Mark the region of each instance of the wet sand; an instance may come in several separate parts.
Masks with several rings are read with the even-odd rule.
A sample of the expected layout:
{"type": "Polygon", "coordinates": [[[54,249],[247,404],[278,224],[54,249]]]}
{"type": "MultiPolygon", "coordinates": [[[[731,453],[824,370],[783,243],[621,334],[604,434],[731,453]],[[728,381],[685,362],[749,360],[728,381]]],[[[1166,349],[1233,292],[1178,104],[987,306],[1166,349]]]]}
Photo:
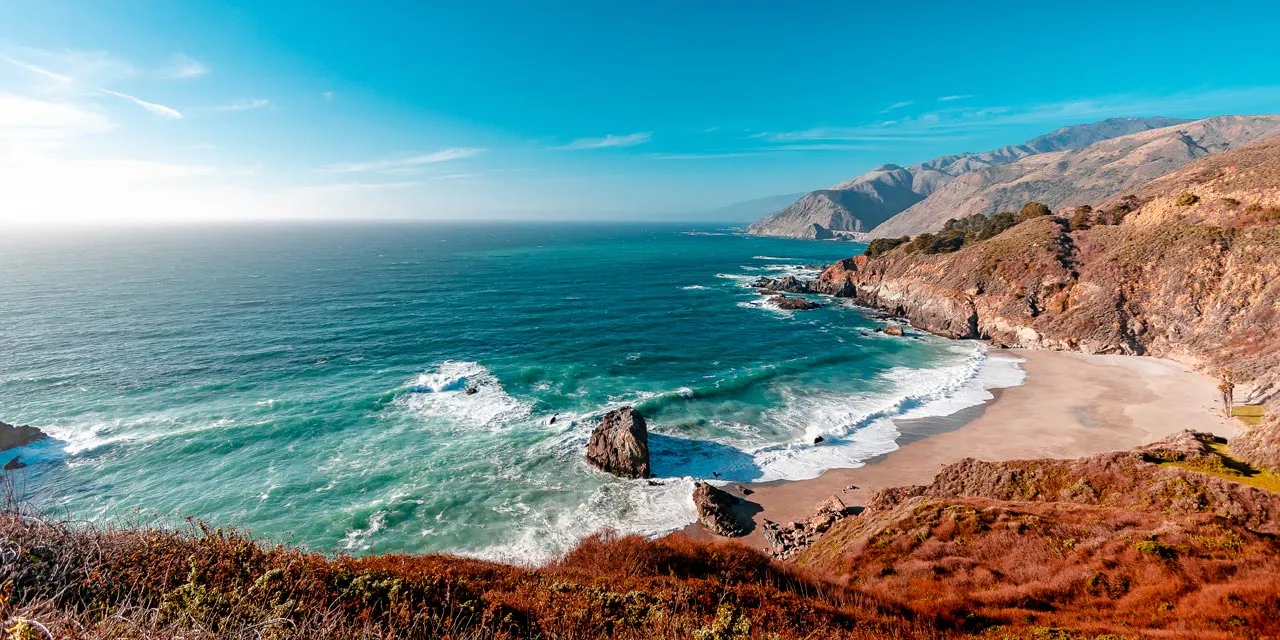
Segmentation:
{"type": "MultiPolygon", "coordinates": [[[[854,469],[833,469],[812,480],[754,483],[724,487],[741,496],[736,487],[747,486],[756,528],[741,541],[759,549],[766,546],[758,525],[764,519],[785,523],[810,517],[818,503],[835,494],[850,506],[861,505],[877,490],[900,485],[929,484],[940,468],[968,457],[992,461],[1034,458],[1074,458],[1146,444],[1183,429],[1213,432],[1227,438],[1236,434],[1234,423],[1220,416],[1216,381],[1181,364],[1156,358],[1019,350],[1006,352],[1025,360],[1021,365],[1027,374],[1024,385],[992,392],[996,399],[949,416],[897,421],[899,448],[854,469]]],[[[710,536],[695,525],[687,533],[696,537],[710,536]]]]}

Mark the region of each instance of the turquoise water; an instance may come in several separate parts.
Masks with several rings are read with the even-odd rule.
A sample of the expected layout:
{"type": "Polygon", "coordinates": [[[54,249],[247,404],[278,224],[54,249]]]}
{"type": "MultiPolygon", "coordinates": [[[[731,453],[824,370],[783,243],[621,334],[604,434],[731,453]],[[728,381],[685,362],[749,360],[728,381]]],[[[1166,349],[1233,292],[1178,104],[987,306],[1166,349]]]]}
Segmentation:
{"type": "Polygon", "coordinates": [[[543,559],[602,526],[654,535],[692,522],[691,479],[717,473],[732,481],[810,477],[829,467],[848,466],[894,448],[894,416],[942,413],[983,400],[985,387],[1010,383],[978,344],[874,334],[879,320],[845,303],[797,313],[771,310],[746,283],[758,275],[792,273],[854,253],[858,246],[747,237],[727,229],[645,225],[382,225],[251,226],[51,233],[0,236],[0,420],[39,426],[58,439],[20,452],[31,462],[26,483],[37,499],[74,517],[95,521],[192,516],[323,550],[449,552],[525,560],[543,559]],[[593,417],[622,404],[635,404],[649,420],[656,482],[628,481],[601,475],[581,462],[593,417]]]}

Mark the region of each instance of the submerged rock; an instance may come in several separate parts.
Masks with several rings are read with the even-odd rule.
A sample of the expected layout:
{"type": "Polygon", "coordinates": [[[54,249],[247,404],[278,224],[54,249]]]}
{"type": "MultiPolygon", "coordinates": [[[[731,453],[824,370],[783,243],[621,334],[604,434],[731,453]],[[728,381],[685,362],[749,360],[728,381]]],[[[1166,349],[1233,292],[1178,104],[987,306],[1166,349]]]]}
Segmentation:
{"type": "Polygon", "coordinates": [[[586,455],[587,462],[603,471],[625,478],[649,478],[651,474],[650,461],[646,424],[642,416],[631,407],[623,407],[606,413],[591,434],[586,455]]]}
{"type": "Polygon", "coordinates": [[[693,494],[693,500],[697,510],[699,523],[716,535],[727,537],[736,537],[745,535],[746,531],[733,511],[734,507],[739,503],[740,499],[718,488],[706,483],[699,482],[695,486],[693,494]]]}
{"type": "Polygon", "coordinates": [[[20,457],[15,457],[3,465],[3,471],[14,471],[27,467],[26,463],[21,461],[20,457]]]}
{"type": "Polygon", "coordinates": [[[0,451],[22,447],[49,437],[36,427],[11,425],[0,421],[0,451]]]}

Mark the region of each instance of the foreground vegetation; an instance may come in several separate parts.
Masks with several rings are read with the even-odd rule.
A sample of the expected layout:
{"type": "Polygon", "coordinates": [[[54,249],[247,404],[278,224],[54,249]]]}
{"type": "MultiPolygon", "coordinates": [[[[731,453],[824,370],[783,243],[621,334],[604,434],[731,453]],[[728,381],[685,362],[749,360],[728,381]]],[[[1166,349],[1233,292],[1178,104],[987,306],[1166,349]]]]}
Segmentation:
{"type": "Polygon", "coordinates": [[[142,528],[115,531],[51,522],[12,506],[0,513],[0,639],[277,638],[636,639],[976,638],[997,639],[1280,638],[1280,494],[1240,483],[1251,480],[1211,437],[1187,433],[1142,449],[1073,461],[961,462],[943,469],[932,486],[894,488],[874,496],[864,513],[840,521],[794,562],[779,563],[739,544],[698,542],[679,534],[656,540],[598,534],[546,567],[528,568],[442,555],[329,556],[262,542],[242,533],[192,523],[183,531],[142,528]]]}

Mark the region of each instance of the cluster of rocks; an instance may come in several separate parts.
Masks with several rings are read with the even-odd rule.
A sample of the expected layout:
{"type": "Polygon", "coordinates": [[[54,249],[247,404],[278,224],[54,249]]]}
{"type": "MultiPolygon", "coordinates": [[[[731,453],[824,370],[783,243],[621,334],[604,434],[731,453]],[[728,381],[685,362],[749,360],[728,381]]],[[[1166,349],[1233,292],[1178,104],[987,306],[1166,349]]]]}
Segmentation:
{"type": "Polygon", "coordinates": [[[819,506],[815,514],[807,520],[788,523],[784,525],[765,519],[762,525],[762,533],[772,548],[774,558],[786,559],[809,547],[837,521],[853,513],[838,496],[832,495],[819,506]]]}
{"type": "Polygon", "coordinates": [[[586,456],[588,463],[603,471],[625,478],[648,479],[651,474],[650,457],[645,419],[632,407],[626,406],[607,412],[590,436],[586,456]]]}
{"type": "Polygon", "coordinates": [[[822,305],[802,297],[788,297],[780,294],[769,298],[769,302],[778,309],[783,310],[811,310],[821,307],[822,305]]]}
{"type": "Polygon", "coordinates": [[[814,293],[810,286],[809,282],[790,275],[782,278],[776,278],[760,277],[752,283],[752,287],[769,292],[781,292],[801,294],[814,293]]]}
{"type": "Polygon", "coordinates": [[[735,509],[743,500],[723,490],[703,482],[697,482],[692,496],[698,515],[698,522],[714,534],[725,537],[736,537],[745,535],[748,531],[735,511],[735,509]]]}

